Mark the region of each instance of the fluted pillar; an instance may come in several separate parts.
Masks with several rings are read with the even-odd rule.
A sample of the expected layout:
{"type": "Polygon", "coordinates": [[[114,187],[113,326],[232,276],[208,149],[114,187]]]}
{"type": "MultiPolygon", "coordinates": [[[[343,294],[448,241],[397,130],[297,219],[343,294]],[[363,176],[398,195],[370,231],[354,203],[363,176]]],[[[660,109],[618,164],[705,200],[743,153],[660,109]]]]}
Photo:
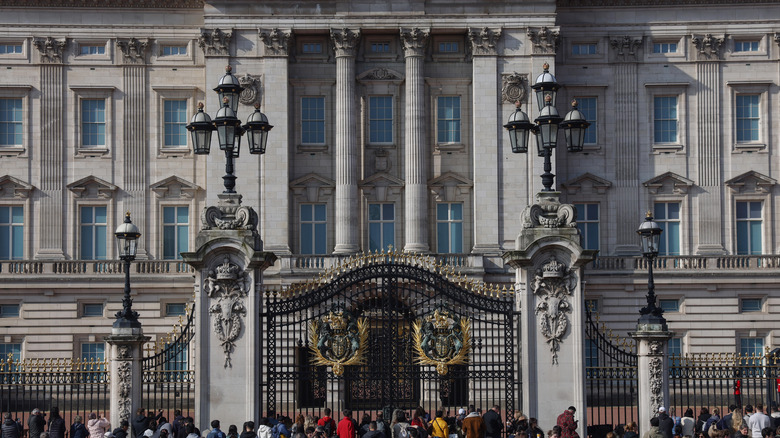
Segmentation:
{"type": "Polygon", "coordinates": [[[635,229],[635,219],[636,211],[641,211],[639,191],[639,146],[637,126],[638,126],[638,107],[637,78],[638,67],[636,63],[621,63],[615,67],[615,114],[619,114],[621,119],[616,125],[615,138],[621,139],[621,146],[615,149],[616,158],[615,175],[615,194],[621,207],[616,210],[615,229],[617,243],[615,251],[618,254],[637,254],[639,250],[635,229]]]}
{"type": "Polygon", "coordinates": [[[429,37],[429,30],[415,29],[401,29],[400,33],[404,48],[406,85],[405,100],[405,206],[404,233],[405,237],[404,252],[429,252],[428,229],[428,196],[427,192],[428,156],[425,138],[424,63],[424,53],[429,37]]]}
{"type": "Polygon", "coordinates": [[[334,254],[346,254],[359,252],[358,187],[358,154],[356,130],[356,95],[355,54],[360,35],[360,30],[344,29],[331,29],[331,37],[334,43],[336,59],[336,103],[335,154],[335,199],[336,241],[334,254]]]}

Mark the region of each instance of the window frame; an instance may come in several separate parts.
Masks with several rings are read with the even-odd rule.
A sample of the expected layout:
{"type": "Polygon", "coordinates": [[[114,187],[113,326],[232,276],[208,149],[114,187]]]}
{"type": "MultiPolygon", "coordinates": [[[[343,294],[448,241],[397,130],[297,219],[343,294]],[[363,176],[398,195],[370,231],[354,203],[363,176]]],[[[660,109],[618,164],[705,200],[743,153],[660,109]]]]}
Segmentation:
{"type": "Polygon", "coordinates": [[[87,301],[85,302],[79,302],[79,317],[84,318],[104,318],[105,316],[106,307],[104,302],[87,301]],[[87,311],[88,306],[100,306],[100,314],[92,313],[87,311]]]}
{"type": "MultiPolygon", "coordinates": [[[[683,223],[683,202],[678,199],[659,198],[653,200],[652,210],[655,221],[660,224],[673,223],[678,223],[678,242],[677,242],[679,251],[675,254],[665,253],[662,254],[659,250],[659,256],[678,256],[683,255],[683,234],[684,230],[683,223]],[[656,206],[662,204],[666,205],[664,210],[668,217],[668,204],[679,204],[678,216],[678,220],[669,220],[668,218],[658,219],[656,212],[656,206]]],[[[662,232],[661,237],[661,241],[666,244],[668,250],[669,233],[662,232]]]]}
{"type": "MultiPolygon", "coordinates": [[[[367,134],[366,136],[368,145],[379,146],[395,145],[397,136],[396,129],[397,122],[396,113],[396,108],[397,106],[394,95],[378,94],[371,94],[366,97],[366,120],[367,134]],[[390,127],[389,132],[391,136],[390,141],[372,141],[373,130],[371,128],[372,123],[375,119],[372,118],[372,108],[371,101],[376,98],[381,98],[388,99],[390,103],[390,127]]],[[[387,119],[378,119],[376,120],[387,121],[387,119]]]]}
{"type": "Polygon", "coordinates": [[[22,318],[22,304],[18,302],[0,302],[0,319],[11,318],[22,318]],[[15,312],[8,312],[4,309],[10,309],[12,308],[16,308],[15,312]]]}
{"type": "Polygon", "coordinates": [[[682,306],[679,298],[665,298],[658,298],[658,306],[664,310],[664,313],[682,313],[682,306]],[[663,309],[663,303],[670,303],[668,304],[674,303],[673,309],[663,309]]]}
{"type": "Polygon", "coordinates": [[[732,144],[732,153],[755,152],[768,153],[767,145],[770,140],[769,133],[769,126],[771,122],[768,117],[772,103],[769,92],[772,82],[740,82],[730,81],[726,83],[730,90],[729,98],[730,100],[727,110],[727,115],[731,134],[730,136],[732,144]],[[758,112],[759,116],[758,125],[758,140],[754,141],[738,141],[737,132],[737,98],[741,95],[758,95],[758,112]]]}
{"type": "Polygon", "coordinates": [[[655,62],[666,62],[670,60],[674,61],[676,59],[681,61],[686,58],[687,54],[686,38],[684,37],[668,36],[670,37],[661,36],[654,38],[646,38],[645,52],[647,56],[648,60],[655,62]],[[655,52],[655,44],[676,44],[677,51],[673,52],[655,52]]]}
{"type": "Polygon", "coordinates": [[[97,156],[105,158],[109,158],[114,148],[114,132],[116,128],[116,122],[114,118],[114,102],[113,95],[116,88],[112,86],[71,86],[70,89],[73,94],[73,116],[72,141],[75,151],[75,156],[80,157],[90,157],[97,156]],[[92,147],[83,145],[82,116],[82,102],[85,100],[104,100],[105,104],[104,108],[105,144],[92,147]]]}
{"type": "Polygon", "coordinates": [[[758,313],[766,313],[766,301],[765,297],[751,296],[744,296],[739,298],[739,313],[755,314],[758,313]],[[745,302],[749,300],[752,301],[757,301],[758,305],[758,309],[754,310],[748,309],[745,308],[745,302]]]}
{"type": "Polygon", "coordinates": [[[398,59],[398,37],[395,35],[377,35],[373,36],[365,36],[363,39],[363,57],[367,60],[386,60],[393,61],[398,59]],[[379,43],[388,43],[388,52],[374,52],[371,50],[372,44],[376,44],[379,43]]]}
{"type": "Polygon", "coordinates": [[[688,98],[687,93],[688,83],[646,83],[645,86],[648,94],[647,111],[648,136],[651,140],[652,149],[652,153],[656,154],[667,153],[673,153],[684,154],[687,147],[688,139],[687,125],[688,109],[688,98]],[[676,109],[677,113],[676,122],[676,141],[668,142],[660,142],[655,139],[655,100],[659,97],[676,97],[677,101],[676,109]]]}
{"type": "Polygon", "coordinates": [[[734,229],[733,234],[733,254],[738,255],[758,255],[763,254],[766,247],[767,239],[767,221],[765,220],[766,214],[767,203],[766,199],[753,197],[741,197],[733,199],[732,209],[733,207],[732,221],[734,229]],[[739,248],[738,233],[738,222],[758,222],[760,219],[760,224],[759,228],[761,232],[761,253],[754,254],[749,241],[748,243],[749,247],[748,254],[741,254],[738,249],[739,248]],[[757,202],[761,204],[761,218],[758,220],[749,217],[740,219],[738,216],[738,203],[742,202],[748,203],[747,210],[749,215],[750,209],[750,203],[757,202]]]}
{"type": "Polygon", "coordinates": [[[327,145],[328,133],[328,121],[327,100],[325,96],[302,96],[299,101],[299,114],[300,119],[299,130],[299,143],[303,146],[308,146],[321,147],[327,145]],[[303,125],[305,123],[315,123],[322,126],[322,141],[309,141],[311,142],[304,141],[304,135],[305,131],[303,125]],[[322,101],[322,118],[304,118],[304,111],[307,111],[304,104],[304,101],[309,99],[322,101]]]}
{"type": "MultiPolygon", "coordinates": [[[[600,250],[601,248],[602,233],[600,232],[601,226],[601,206],[600,202],[578,202],[573,205],[577,206],[582,205],[586,207],[584,211],[586,214],[588,205],[597,205],[598,219],[594,221],[586,218],[581,221],[578,216],[576,219],[578,230],[580,226],[580,223],[587,224],[596,224],[597,236],[597,244],[595,248],[590,247],[587,243],[586,238],[587,233],[580,229],[581,239],[583,249],[591,249],[600,250]]],[[[577,209],[579,217],[580,210],[578,207],[577,209]]]]}
{"type": "MultiPolygon", "coordinates": [[[[113,260],[113,234],[109,225],[112,223],[112,209],[106,204],[84,203],[76,205],[76,214],[75,218],[76,224],[76,236],[78,236],[77,243],[75,243],[75,247],[77,256],[77,260],[82,260],[94,262],[100,261],[113,260]],[[104,259],[93,258],[87,259],[82,258],[83,251],[82,246],[84,240],[82,236],[82,208],[95,208],[100,207],[106,208],[106,255],[104,259]]],[[[93,227],[97,224],[93,221],[90,225],[93,227]]]]}
{"type": "Polygon", "coordinates": [[[10,226],[9,239],[9,259],[4,259],[0,258],[3,261],[24,260],[27,253],[26,249],[27,233],[25,232],[27,221],[27,206],[19,203],[5,203],[0,200],[0,209],[7,208],[9,209],[9,222],[6,224],[0,223],[0,226],[5,225],[10,226]],[[14,257],[13,252],[15,247],[13,241],[13,227],[18,226],[18,224],[13,221],[13,208],[20,208],[22,211],[22,220],[21,224],[22,230],[22,241],[20,245],[22,254],[21,257],[14,257]]]}
{"type": "MultiPolygon", "coordinates": [[[[596,122],[595,126],[596,134],[596,143],[587,143],[583,145],[583,153],[602,153],[605,144],[610,140],[605,132],[604,121],[607,117],[605,108],[603,104],[606,100],[605,93],[606,85],[566,85],[566,103],[576,99],[579,103],[582,98],[594,98],[596,101],[596,122]]],[[[592,129],[595,125],[591,125],[588,129],[592,129]]],[[[562,96],[559,94],[559,103],[562,96]]]]}
{"type": "Polygon", "coordinates": [[[471,86],[472,82],[471,78],[457,79],[426,78],[425,81],[429,91],[429,105],[431,110],[428,115],[431,128],[428,134],[430,143],[434,149],[434,155],[453,152],[465,152],[472,143],[472,116],[473,112],[472,103],[472,93],[471,86]],[[438,141],[438,97],[460,97],[460,142],[448,143],[442,143],[438,141]]]}
{"type": "Polygon", "coordinates": [[[190,235],[192,230],[191,226],[193,221],[192,216],[192,209],[190,203],[181,203],[167,202],[165,203],[161,203],[159,209],[160,213],[159,216],[160,236],[159,243],[160,241],[159,254],[161,260],[176,261],[181,261],[182,259],[181,254],[176,251],[174,258],[168,258],[165,253],[165,226],[173,226],[175,230],[176,241],[175,247],[179,248],[178,230],[181,225],[178,222],[171,224],[165,222],[165,208],[174,208],[174,214],[175,218],[178,218],[178,208],[188,208],[186,225],[187,229],[187,246],[186,252],[191,248],[190,235]]]}
{"type": "Polygon", "coordinates": [[[437,34],[431,36],[431,47],[432,60],[435,62],[444,62],[461,61],[465,59],[466,55],[466,46],[467,42],[464,34],[437,34]],[[440,44],[457,43],[459,48],[455,51],[440,51],[440,44]]]}
{"type": "Polygon", "coordinates": [[[22,143],[19,145],[0,145],[0,157],[26,156],[31,147],[33,122],[32,124],[32,112],[30,93],[32,86],[24,85],[0,85],[0,99],[21,99],[22,103],[21,115],[22,133],[22,143]]]}
{"type": "Polygon", "coordinates": [[[370,251],[387,251],[391,249],[382,244],[382,248],[371,247],[371,228],[373,224],[379,224],[381,240],[383,243],[385,240],[384,224],[391,224],[392,234],[392,242],[388,245],[393,248],[397,248],[396,241],[396,231],[398,219],[398,216],[395,202],[368,202],[366,219],[367,243],[366,247],[370,251]],[[374,205],[380,205],[380,220],[372,220],[370,214],[371,206],[374,205]],[[393,207],[393,220],[388,220],[384,218],[384,205],[389,205],[393,207]]]}
{"type": "Polygon", "coordinates": [[[330,37],[323,35],[306,35],[304,36],[296,36],[295,43],[296,54],[295,58],[297,61],[320,62],[327,62],[331,57],[330,37]],[[304,52],[304,45],[308,44],[320,44],[322,49],[320,53],[304,52]]]}
{"type": "Polygon", "coordinates": [[[166,157],[175,157],[192,156],[191,139],[189,132],[186,133],[185,145],[180,146],[169,146],[165,144],[165,102],[169,100],[182,100],[186,101],[185,119],[185,125],[195,112],[197,96],[202,92],[197,86],[184,85],[180,86],[153,86],[152,89],[156,95],[156,103],[154,109],[156,113],[152,115],[157,122],[152,124],[151,129],[150,136],[156,139],[157,145],[157,155],[159,158],[166,157]]]}
{"type": "Polygon", "coordinates": [[[79,352],[78,359],[85,362],[85,356],[95,354],[88,351],[85,355],[84,348],[88,346],[93,346],[95,347],[102,346],[102,359],[95,360],[97,363],[106,361],[106,350],[105,342],[101,342],[97,341],[91,336],[88,340],[84,340],[79,343],[79,352]]]}
{"type": "Polygon", "coordinates": [[[5,362],[8,358],[8,354],[12,355],[12,360],[15,362],[19,362],[23,360],[24,354],[24,343],[20,341],[16,343],[13,339],[8,339],[4,342],[0,342],[0,361],[5,362]],[[14,352],[14,346],[18,346],[18,357],[14,352]]]}
{"type": "Polygon", "coordinates": [[[442,254],[462,254],[466,249],[466,229],[467,224],[466,219],[466,207],[462,201],[442,201],[434,203],[434,216],[436,243],[437,253],[442,254]],[[460,224],[460,242],[461,246],[460,251],[453,251],[452,246],[453,224],[460,224]],[[439,229],[442,224],[447,224],[447,251],[443,251],[441,245],[439,238],[439,229]],[[439,205],[448,205],[447,212],[447,220],[440,220],[438,216],[439,205]],[[452,206],[459,205],[460,207],[461,219],[452,219],[452,206]]]}
{"type": "Polygon", "coordinates": [[[163,317],[183,317],[183,318],[187,316],[187,302],[170,301],[161,303],[162,304],[161,313],[163,317]],[[183,306],[183,313],[173,313],[169,310],[171,306],[179,306],[179,305],[183,306]]]}
{"type": "Polygon", "coordinates": [[[21,41],[15,40],[0,40],[0,46],[11,47],[19,47],[19,52],[14,51],[12,52],[0,53],[0,59],[16,59],[26,57],[26,39],[21,41]]]}
{"type": "Polygon", "coordinates": [[[331,254],[328,249],[330,246],[329,241],[330,235],[328,213],[329,209],[328,203],[324,202],[302,202],[298,204],[298,244],[299,254],[306,256],[319,256],[331,254]],[[317,243],[316,224],[324,224],[325,233],[324,242],[325,247],[324,252],[320,253],[316,252],[317,243]],[[304,225],[312,225],[312,237],[311,252],[304,252],[303,229],[304,225]],[[325,220],[315,220],[316,212],[313,208],[317,206],[325,206],[325,220]],[[312,221],[303,221],[303,210],[304,206],[312,206],[312,221]]]}
{"type": "Polygon", "coordinates": [[[572,41],[569,45],[569,55],[573,57],[591,57],[600,55],[599,46],[598,42],[592,42],[588,41],[584,42],[576,41],[572,41]],[[574,53],[575,47],[579,48],[584,47],[588,48],[587,53],[574,53]],[[593,51],[592,54],[590,48],[592,47],[593,51]]]}
{"type": "Polygon", "coordinates": [[[727,44],[729,49],[728,53],[729,57],[738,58],[752,57],[765,58],[768,54],[768,46],[770,42],[765,34],[758,35],[754,34],[737,34],[732,36],[731,34],[727,44]],[[757,50],[737,50],[739,43],[757,43],[757,50]]]}
{"type": "Polygon", "coordinates": [[[110,61],[112,56],[111,49],[108,40],[77,40],[76,43],[77,46],[74,52],[75,57],[75,61],[79,62],[88,61],[86,62],[105,61],[110,61]],[[82,48],[94,47],[103,49],[103,53],[82,53],[82,48]]]}

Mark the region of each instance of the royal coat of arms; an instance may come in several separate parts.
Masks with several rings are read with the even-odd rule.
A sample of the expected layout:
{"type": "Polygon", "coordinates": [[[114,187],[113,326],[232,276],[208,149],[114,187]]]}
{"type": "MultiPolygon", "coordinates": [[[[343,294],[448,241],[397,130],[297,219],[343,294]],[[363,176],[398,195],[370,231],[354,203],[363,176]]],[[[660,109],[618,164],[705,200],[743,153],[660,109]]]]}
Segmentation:
{"type": "Polygon", "coordinates": [[[310,325],[310,343],[309,347],[313,354],[312,361],[314,365],[331,366],[333,373],[337,376],[341,376],[344,371],[344,366],[364,364],[364,359],[368,338],[368,328],[365,318],[356,318],[353,314],[342,307],[336,306],[327,315],[319,320],[312,321],[310,325]]]}
{"type": "Polygon", "coordinates": [[[414,347],[417,354],[417,363],[424,365],[435,365],[439,375],[446,375],[449,371],[448,366],[468,363],[468,358],[471,348],[470,322],[466,317],[457,318],[450,312],[444,309],[436,309],[433,314],[422,318],[413,324],[414,347]]]}

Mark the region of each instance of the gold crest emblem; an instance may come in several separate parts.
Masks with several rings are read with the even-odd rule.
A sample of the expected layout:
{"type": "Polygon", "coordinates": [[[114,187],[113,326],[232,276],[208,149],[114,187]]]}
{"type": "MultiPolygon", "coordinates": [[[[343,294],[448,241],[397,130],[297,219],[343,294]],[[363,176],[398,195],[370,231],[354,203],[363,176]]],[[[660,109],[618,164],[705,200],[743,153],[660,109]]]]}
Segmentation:
{"type": "Polygon", "coordinates": [[[312,321],[310,325],[310,342],[309,347],[314,356],[311,361],[313,365],[325,366],[331,366],[333,373],[337,376],[341,376],[344,371],[344,366],[364,364],[364,359],[368,338],[368,327],[365,318],[356,319],[352,313],[339,306],[334,306],[334,309],[321,319],[312,321]]]}
{"type": "Polygon", "coordinates": [[[436,309],[433,314],[416,321],[413,325],[413,335],[414,347],[417,354],[416,360],[418,364],[436,366],[437,373],[445,376],[448,372],[448,366],[466,364],[471,349],[470,338],[470,322],[465,316],[458,319],[450,312],[444,309],[436,309]]]}

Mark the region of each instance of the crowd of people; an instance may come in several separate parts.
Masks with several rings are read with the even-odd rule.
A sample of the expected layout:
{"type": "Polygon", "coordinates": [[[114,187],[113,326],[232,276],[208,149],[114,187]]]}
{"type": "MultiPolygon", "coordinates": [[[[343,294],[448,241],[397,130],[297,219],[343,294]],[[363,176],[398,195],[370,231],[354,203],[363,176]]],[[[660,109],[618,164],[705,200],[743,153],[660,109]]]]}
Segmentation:
{"type": "Polygon", "coordinates": [[[774,438],[780,435],[780,411],[775,404],[769,407],[769,412],[765,412],[765,408],[761,402],[754,405],[747,404],[744,408],[733,404],[728,407],[728,412],[722,416],[718,407],[711,410],[703,406],[696,417],[689,407],[681,416],[677,416],[674,409],[668,411],[663,407],[659,408],[657,415],[650,420],[650,427],[644,434],[642,438],[774,438]]]}

